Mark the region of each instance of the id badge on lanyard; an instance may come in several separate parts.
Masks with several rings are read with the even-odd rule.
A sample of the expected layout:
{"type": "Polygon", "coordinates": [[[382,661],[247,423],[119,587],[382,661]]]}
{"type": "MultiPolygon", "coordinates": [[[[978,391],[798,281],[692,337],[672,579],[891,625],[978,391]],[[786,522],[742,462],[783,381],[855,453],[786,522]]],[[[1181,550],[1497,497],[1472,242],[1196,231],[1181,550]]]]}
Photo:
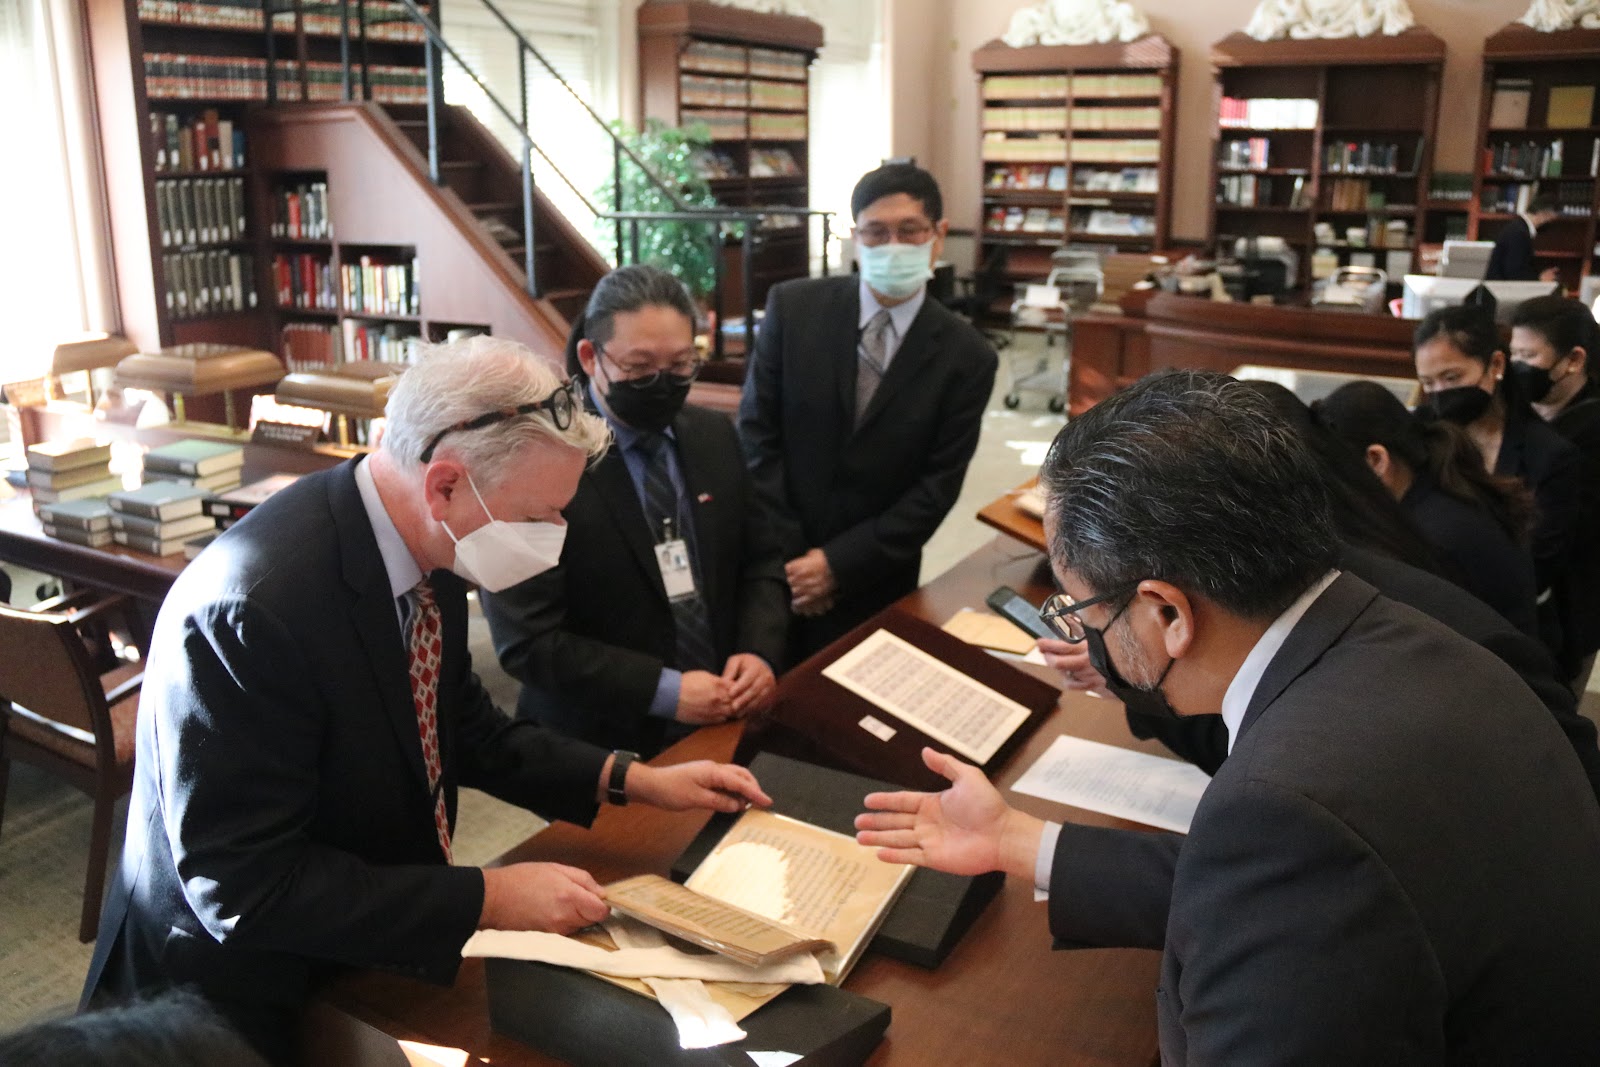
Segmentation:
{"type": "Polygon", "coordinates": [[[694,596],[696,591],[688,546],[683,538],[675,536],[671,518],[663,521],[662,539],[654,548],[665,591],[670,600],[676,601],[694,596]]]}

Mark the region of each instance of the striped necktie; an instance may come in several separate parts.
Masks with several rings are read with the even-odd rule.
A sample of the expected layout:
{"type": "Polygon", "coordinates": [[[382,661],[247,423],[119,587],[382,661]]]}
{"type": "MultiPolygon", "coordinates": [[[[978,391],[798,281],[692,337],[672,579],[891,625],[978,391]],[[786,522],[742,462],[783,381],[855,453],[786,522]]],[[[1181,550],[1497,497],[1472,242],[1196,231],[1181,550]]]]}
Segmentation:
{"type": "Polygon", "coordinates": [[[859,428],[886,371],[888,339],[893,328],[890,312],[881,308],[868,323],[862,334],[858,352],[858,359],[854,426],[859,428]]]}

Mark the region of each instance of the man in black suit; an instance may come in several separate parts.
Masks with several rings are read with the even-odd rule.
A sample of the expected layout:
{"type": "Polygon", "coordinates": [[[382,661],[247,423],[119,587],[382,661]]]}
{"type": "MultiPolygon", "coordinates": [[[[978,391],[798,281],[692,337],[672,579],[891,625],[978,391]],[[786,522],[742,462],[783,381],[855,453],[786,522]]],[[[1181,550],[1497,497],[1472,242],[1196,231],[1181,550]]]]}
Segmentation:
{"type": "Polygon", "coordinates": [[[912,165],[891,163],[861,178],[851,196],[859,275],[788,282],[772,288],[746,378],[739,414],[739,433],[759,492],[775,513],[795,613],[790,642],[794,660],[809,654],[916,587],[923,547],[955,502],[974,450],[997,367],[995,351],[972,326],[926,295],[947,231],[939,188],[930,174],[912,165]]]}
{"type": "Polygon", "coordinates": [[[1043,468],[1051,561],[1063,590],[1042,612],[1068,640],[1087,642],[1097,671],[1120,688],[1144,689],[1176,715],[1221,708],[1232,749],[1198,806],[1188,836],[1049,824],[1011,809],[977,769],[928,749],[926,763],[955,783],[943,794],[869,794],[859,836],[885,859],[968,873],[999,868],[1049,888],[1051,928],[1061,946],[1151,947],[1164,950],[1156,1008],[1164,1063],[1594,1063],[1600,1056],[1600,812],[1562,734],[1517,675],[1486,650],[1341,571],[1327,496],[1307,447],[1259,394],[1212,372],[1174,372],[1148,378],[1075,420],[1059,435],[1043,468]]]}
{"type": "Polygon", "coordinates": [[[607,420],[614,443],[584,474],[565,515],[569,528],[559,567],[482,600],[502,666],[522,683],[518,712],[566,733],[601,745],[651,755],[695,727],[765,711],[776,694],[775,670],[783,659],[789,605],[781,555],[753,491],[732,425],[724,415],[683,404],[701,362],[694,346],[694,305],[679,281],[653,266],[629,266],[614,271],[599,283],[576,330],[582,335],[575,349],[587,402],[607,420]],[[682,586],[658,550],[676,541],[684,545],[682,586]]]}
{"type": "Polygon", "coordinates": [[[1485,275],[1485,280],[1528,280],[1557,281],[1559,276],[1557,268],[1551,267],[1541,272],[1536,265],[1533,240],[1539,230],[1559,217],[1558,203],[1553,195],[1540,194],[1532,198],[1527,210],[1519,213],[1504,224],[1496,236],[1485,275]]]}
{"type": "Polygon", "coordinates": [[[453,979],[464,940],[477,928],[571,931],[607,915],[602,888],[584,871],[550,863],[482,869],[449,864],[458,786],[472,786],[553,817],[587,824],[601,799],[732,810],[762,795],[748,771],[703,761],[660,770],[504,716],[493,706],[472,670],[466,642],[467,582],[499,589],[555,563],[562,535],[560,511],[572,496],[586,458],[605,447],[604,425],[574,408],[571,388],[527,350],[509,342],[478,338],[431,353],[409,369],[387,403],[388,428],[378,453],[299,480],[219,538],[177,580],[158,617],[145,678],[124,855],[106,904],[84,995],[90,1007],[179,985],[193,986],[274,1062],[296,1060],[299,1014],[318,980],[337,967],[375,967],[442,982],[453,979]]]}

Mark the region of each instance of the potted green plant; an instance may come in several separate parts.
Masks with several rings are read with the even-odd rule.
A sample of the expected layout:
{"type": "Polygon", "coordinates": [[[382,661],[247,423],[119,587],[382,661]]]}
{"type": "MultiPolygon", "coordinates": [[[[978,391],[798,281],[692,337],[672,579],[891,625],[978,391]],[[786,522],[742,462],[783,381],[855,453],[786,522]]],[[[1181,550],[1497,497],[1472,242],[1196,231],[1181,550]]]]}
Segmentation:
{"type": "MultiPolygon", "coordinates": [[[[620,200],[617,196],[615,172],[608,175],[596,192],[602,210],[614,208],[622,211],[663,212],[718,206],[707,181],[695,166],[695,156],[710,145],[710,131],[703,123],[675,129],[651,118],[642,130],[634,131],[621,122],[612,123],[612,130],[650,170],[649,174],[625,154],[622,158],[620,200]],[[676,192],[676,203],[662,190],[662,184],[676,192]]],[[[722,227],[714,223],[691,221],[651,221],[639,223],[638,261],[657,266],[677,276],[697,299],[703,302],[713,290],[715,257],[721,253],[722,227]]],[[[633,262],[631,229],[623,225],[623,247],[616,249],[617,263],[633,262]]],[[[597,219],[601,242],[615,243],[617,231],[612,220],[597,219]]]]}

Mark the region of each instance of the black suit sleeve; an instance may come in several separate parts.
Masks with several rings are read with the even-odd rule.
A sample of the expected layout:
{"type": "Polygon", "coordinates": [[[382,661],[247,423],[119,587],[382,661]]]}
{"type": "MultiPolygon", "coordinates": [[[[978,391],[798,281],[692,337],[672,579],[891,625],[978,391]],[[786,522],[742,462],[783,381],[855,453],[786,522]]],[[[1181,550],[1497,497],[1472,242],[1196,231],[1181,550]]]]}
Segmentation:
{"type": "Polygon", "coordinates": [[[873,585],[887,568],[902,566],[916,559],[956,501],[980,435],[983,414],[993,387],[998,359],[986,343],[974,336],[970,342],[972,350],[961,353],[961,362],[975,370],[969,377],[952,377],[940,400],[939,426],[918,480],[882,511],[835,536],[822,547],[841,588],[847,590],[873,585]]]}
{"type": "Polygon", "coordinates": [[[748,367],[739,408],[738,433],[758,497],[767,512],[773,535],[785,560],[796,558],[810,549],[799,517],[790,506],[785,473],[782,432],[783,408],[782,373],[784,315],[780,305],[784,287],[775,285],[769,294],[764,317],[748,367]]]}
{"type": "Polygon", "coordinates": [[[1544,590],[1559,582],[1566,571],[1576,537],[1583,489],[1581,457],[1577,450],[1558,440],[1561,446],[1540,457],[1539,469],[1529,469],[1538,515],[1531,546],[1540,589],[1544,590]]]}
{"type": "Polygon", "coordinates": [[[1205,813],[1210,832],[1190,835],[1177,874],[1186,890],[1174,901],[1168,929],[1169,951],[1183,961],[1176,988],[1157,993],[1177,1000],[1189,1064],[1337,1064],[1445,1061],[1444,1029],[1417,1027],[1417,1019],[1438,1017],[1448,997],[1440,970],[1410,899],[1378,855],[1350,827],[1307,798],[1258,781],[1229,792],[1205,813]]]}
{"type": "Polygon", "coordinates": [[[565,567],[558,566],[527,581],[492,595],[480,595],[480,602],[490,627],[496,654],[504,670],[520,682],[537,686],[566,700],[622,722],[634,722],[648,713],[665,663],[655,656],[572,632],[566,625],[570,576],[565,567]]]}
{"type": "Polygon", "coordinates": [[[1165,941],[1175,870],[1183,837],[1173,833],[1110,829],[1066,823],[1058,837],[1052,863],[1049,890],[1049,926],[1059,948],[1105,947],[1161,949],[1165,941]]]}
{"type": "Polygon", "coordinates": [[[183,621],[180,641],[163,671],[164,690],[145,706],[161,717],[152,728],[168,838],[186,902],[209,933],[225,944],[365,967],[418,966],[432,981],[450,981],[458,966],[460,947],[476,927],[483,900],[482,873],[475,868],[434,865],[379,865],[315,840],[319,775],[339,772],[322,762],[324,733],[333,712],[316,687],[310,658],[277,617],[241,597],[209,603],[183,621]]]}
{"type": "Polygon", "coordinates": [[[785,667],[790,598],[784,570],[785,559],[768,505],[756,492],[749,473],[740,474],[743,491],[743,555],[738,569],[737,619],[734,652],[755,654],[765,660],[775,673],[781,674],[785,667]]]}

